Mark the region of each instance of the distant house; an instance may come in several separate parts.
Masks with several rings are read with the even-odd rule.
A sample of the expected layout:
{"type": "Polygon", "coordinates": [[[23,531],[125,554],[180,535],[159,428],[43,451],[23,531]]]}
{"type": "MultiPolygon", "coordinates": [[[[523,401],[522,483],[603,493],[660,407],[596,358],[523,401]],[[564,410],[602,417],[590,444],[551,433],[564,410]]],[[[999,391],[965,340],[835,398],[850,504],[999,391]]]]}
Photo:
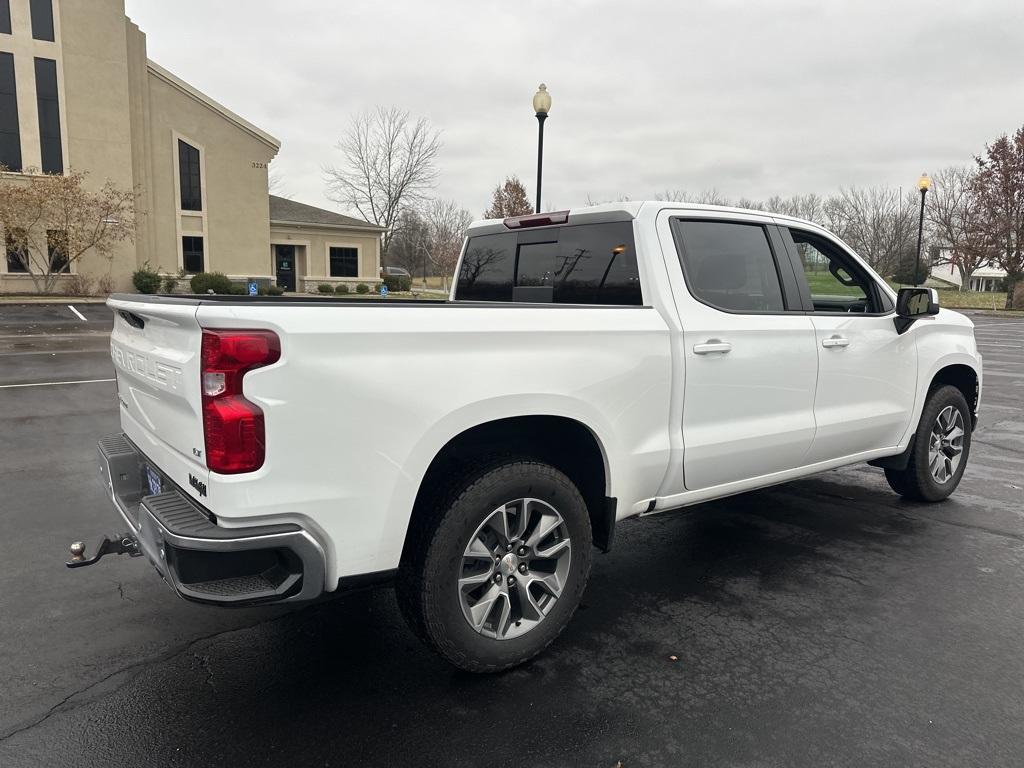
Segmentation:
{"type": "Polygon", "coordinates": [[[270,240],[271,262],[277,285],[288,291],[317,292],[319,284],[349,284],[352,289],[360,282],[370,284],[379,283],[381,235],[383,228],[358,219],[270,194],[270,240]]]}
{"type": "MultiPolygon", "coordinates": [[[[1004,280],[1006,276],[1006,271],[999,267],[991,264],[986,264],[974,271],[967,286],[962,289],[977,292],[996,292],[1004,290],[1004,280]]],[[[940,247],[938,255],[931,268],[930,277],[935,280],[953,288],[961,289],[961,276],[957,267],[949,261],[951,248],[940,247]]]]}

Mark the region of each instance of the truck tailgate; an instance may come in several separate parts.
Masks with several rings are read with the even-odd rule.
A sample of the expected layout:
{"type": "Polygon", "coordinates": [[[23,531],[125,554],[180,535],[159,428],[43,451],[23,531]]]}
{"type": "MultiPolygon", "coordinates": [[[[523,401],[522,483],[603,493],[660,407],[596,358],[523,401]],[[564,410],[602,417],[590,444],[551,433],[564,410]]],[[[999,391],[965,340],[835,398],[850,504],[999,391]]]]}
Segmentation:
{"type": "Polygon", "coordinates": [[[204,458],[204,439],[201,406],[200,377],[201,330],[196,318],[196,306],[112,300],[107,300],[115,315],[111,339],[111,353],[116,373],[118,394],[122,411],[122,425],[129,438],[168,476],[182,488],[195,487],[197,481],[205,487],[209,477],[204,458]]]}

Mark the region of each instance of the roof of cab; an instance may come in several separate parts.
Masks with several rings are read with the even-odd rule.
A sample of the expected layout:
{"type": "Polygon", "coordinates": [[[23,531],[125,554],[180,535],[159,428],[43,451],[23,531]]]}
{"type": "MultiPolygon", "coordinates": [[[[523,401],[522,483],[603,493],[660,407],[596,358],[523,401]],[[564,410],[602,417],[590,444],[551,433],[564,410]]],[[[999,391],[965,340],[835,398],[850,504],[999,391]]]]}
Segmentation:
{"type": "MultiPolygon", "coordinates": [[[[556,224],[547,226],[565,226],[589,223],[600,223],[631,220],[638,217],[642,208],[650,206],[660,209],[720,212],[780,219],[820,228],[814,223],[786,215],[763,210],[746,209],[727,206],[671,201],[626,201],[575,208],[568,210],[568,219],[565,224],[556,224]]],[[[470,225],[467,234],[473,236],[513,231],[505,225],[503,219],[478,220],[470,225]]]]}

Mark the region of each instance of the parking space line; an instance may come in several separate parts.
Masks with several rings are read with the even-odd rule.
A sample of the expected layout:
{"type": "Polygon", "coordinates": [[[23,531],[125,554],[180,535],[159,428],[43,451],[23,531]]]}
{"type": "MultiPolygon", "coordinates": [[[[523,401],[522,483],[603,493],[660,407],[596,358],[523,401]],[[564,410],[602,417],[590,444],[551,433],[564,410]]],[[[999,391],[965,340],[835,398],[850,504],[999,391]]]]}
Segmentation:
{"type": "Polygon", "coordinates": [[[117,379],[111,378],[105,378],[103,379],[79,380],[16,384],[12,384],[0,385],[0,389],[38,387],[67,385],[87,384],[98,383],[108,383],[113,382],[117,379]]]}
{"type": "Polygon", "coordinates": [[[84,315],[81,314],[75,307],[71,305],[67,305],[67,308],[79,318],[83,322],[88,322],[84,315]]]}

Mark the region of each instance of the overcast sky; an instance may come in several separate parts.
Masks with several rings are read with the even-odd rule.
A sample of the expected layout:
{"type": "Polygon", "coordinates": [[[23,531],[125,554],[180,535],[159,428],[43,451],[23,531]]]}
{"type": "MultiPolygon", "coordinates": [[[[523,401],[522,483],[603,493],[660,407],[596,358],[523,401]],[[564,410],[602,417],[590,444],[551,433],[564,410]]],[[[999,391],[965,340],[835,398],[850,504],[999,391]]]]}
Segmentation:
{"type": "Polygon", "coordinates": [[[479,217],[495,184],[516,173],[534,196],[537,128],[530,100],[539,82],[546,82],[554,102],[545,129],[545,208],[579,206],[587,199],[650,198],[668,188],[696,192],[712,188],[731,198],[832,192],[844,185],[913,185],[921,171],[967,162],[989,141],[1024,124],[1024,3],[1018,0],[984,2],[921,0],[647,2],[438,0],[316,2],[312,0],[127,0],[127,14],[147,32],[149,57],[283,142],[272,168],[295,200],[337,209],[325,197],[321,165],[340,160],[334,147],[354,113],[378,105],[393,105],[428,118],[443,136],[437,196],[453,198],[479,217]]]}

